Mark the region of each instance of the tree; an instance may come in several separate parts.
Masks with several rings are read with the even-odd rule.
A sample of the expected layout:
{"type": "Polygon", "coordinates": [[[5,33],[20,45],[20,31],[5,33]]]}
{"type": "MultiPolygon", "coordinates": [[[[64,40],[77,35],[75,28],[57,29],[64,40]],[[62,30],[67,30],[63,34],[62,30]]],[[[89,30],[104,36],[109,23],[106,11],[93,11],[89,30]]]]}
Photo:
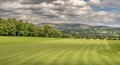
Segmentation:
{"type": "Polygon", "coordinates": [[[45,37],[45,30],[44,32],[45,28],[42,26],[38,28],[38,36],[45,37]]]}
{"type": "Polygon", "coordinates": [[[77,32],[75,32],[73,36],[75,37],[73,38],[80,38],[80,34],[77,32]]]}
{"type": "Polygon", "coordinates": [[[47,37],[52,37],[61,38],[59,37],[66,38],[78,38],[82,39],[84,38],[89,39],[93,38],[94,39],[111,39],[116,40],[120,39],[120,32],[118,27],[118,29],[114,29],[114,31],[111,31],[111,29],[106,31],[109,33],[100,33],[99,31],[95,30],[91,31],[91,29],[89,30],[90,29],[83,30],[85,29],[77,31],[76,30],[78,29],[72,30],[68,30],[62,31],[58,30],[53,27],[49,25],[46,25],[38,27],[31,23],[26,22],[21,20],[16,20],[15,18],[11,18],[5,19],[1,17],[0,18],[0,36],[30,36],[34,37],[32,36],[47,37]]]}
{"type": "Polygon", "coordinates": [[[37,36],[37,30],[34,24],[29,24],[28,29],[28,36],[37,36]]]}
{"type": "Polygon", "coordinates": [[[39,34],[38,35],[42,37],[62,37],[62,33],[58,30],[57,30],[52,27],[48,25],[43,25],[45,26],[42,26],[38,28],[38,32],[39,34]]]}
{"type": "Polygon", "coordinates": [[[8,35],[8,31],[7,33],[8,30],[7,27],[7,21],[4,19],[0,17],[0,35],[3,36],[7,36],[8,35]]]}

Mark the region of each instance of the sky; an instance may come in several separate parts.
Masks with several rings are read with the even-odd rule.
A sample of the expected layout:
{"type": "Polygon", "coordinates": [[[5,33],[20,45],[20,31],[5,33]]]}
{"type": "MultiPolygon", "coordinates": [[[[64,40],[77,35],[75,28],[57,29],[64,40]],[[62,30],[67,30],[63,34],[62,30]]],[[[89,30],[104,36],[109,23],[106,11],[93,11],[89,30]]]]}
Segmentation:
{"type": "Polygon", "coordinates": [[[37,24],[38,23],[81,23],[93,25],[104,25],[117,27],[119,26],[120,28],[120,0],[0,0],[0,16],[6,18],[15,18],[30,22],[37,24]]]}

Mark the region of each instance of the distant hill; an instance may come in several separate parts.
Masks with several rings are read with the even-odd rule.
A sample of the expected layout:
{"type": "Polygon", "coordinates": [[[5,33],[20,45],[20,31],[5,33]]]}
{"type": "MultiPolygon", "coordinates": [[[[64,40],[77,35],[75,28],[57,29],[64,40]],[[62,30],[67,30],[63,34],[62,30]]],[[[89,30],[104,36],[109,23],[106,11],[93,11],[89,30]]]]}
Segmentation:
{"type": "Polygon", "coordinates": [[[97,26],[84,24],[76,23],[39,23],[41,24],[37,24],[37,26],[49,25],[53,26],[53,27],[58,29],[66,33],[70,33],[77,32],[81,34],[82,35],[83,34],[89,36],[99,35],[104,36],[110,36],[114,37],[115,36],[119,36],[120,38],[120,27],[113,27],[103,26],[95,25],[97,26]]]}
{"type": "Polygon", "coordinates": [[[93,29],[98,30],[119,30],[120,32],[120,27],[116,27],[102,26],[98,25],[94,26],[95,25],[90,25],[78,23],[41,23],[37,24],[37,26],[50,25],[54,27],[55,28],[62,30],[74,30],[79,29],[77,30],[84,29],[85,30],[86,29],[95,30],[93,29]]]}

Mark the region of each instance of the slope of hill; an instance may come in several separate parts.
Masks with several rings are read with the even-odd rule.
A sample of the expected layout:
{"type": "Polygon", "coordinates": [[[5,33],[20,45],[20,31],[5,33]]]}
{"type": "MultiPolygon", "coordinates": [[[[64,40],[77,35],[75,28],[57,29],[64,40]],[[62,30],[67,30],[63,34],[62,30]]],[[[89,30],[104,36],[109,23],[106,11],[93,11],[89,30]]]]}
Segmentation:
{"type": "Polygon", "coordinates": [[[117,37],[115,36],[120,37],[120,27],[114,27],[102,26],[96,25],[96,26],[84,24],[76,23],[39,23],[41,24],[37,24],[37,26],[49,25],[53,26],[53,27],[58,29],[64,32],[65,33],[72,33],[77,32],[81,35],[92,36],[103,36],[101,37],[107,36],[108,38],[108,36],[112,38],[117,37]]]}

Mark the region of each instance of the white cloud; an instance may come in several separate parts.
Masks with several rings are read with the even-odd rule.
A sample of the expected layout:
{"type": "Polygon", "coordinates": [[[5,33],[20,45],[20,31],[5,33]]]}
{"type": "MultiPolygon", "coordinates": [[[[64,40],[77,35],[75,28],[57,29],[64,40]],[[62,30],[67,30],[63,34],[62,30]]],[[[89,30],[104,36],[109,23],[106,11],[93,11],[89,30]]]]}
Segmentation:
{"type": "Polygon", "coordinates": [[[66,4],[65,3],[65,1],[59,0],[55,1],[53,1],[53,4],[62,5],[66,4]]]}
{"type": "Polygon", "coordinates": [[[5,3],[1,3],[0,6],[0,8],[7,10],[11,9],[20,8],[23,6],[18,2],[14,1],[16,2],[6,1],[5,3]]]}
{"type": "Polygon", "coordinates": [[[102,3],[103,7],[109,7],[120,8],[120,1],[118,0],[103,0],[102,3]]]}
{"type": "Polygon", "coordinates": [[[11,0],[13,1],[8,0],[7,1],[3,1],[1,2],[0,0],[0,15],[6,17],[15,17],[19,19],[25,20],[25,21],[42,22],[52,22],[50,21],[56,22],[54,21],[59,22],[64,22],[67,23],[65,22],[81,23],[79,22],[86,23],[98,23],[113,22],[117,22],[120,18],[120,12],[115,12],[111,11],[111,12],[104,11],[100,10],[102,11],[97,11],[93,10],[93,7],[91,6],[97,6],[99,5],[101,7],[109,7],[114,6],[112,7],[119,6],[120,1],[119,3],[118,0],[103,0],[105,1],[97,0],[90,0],[87,2],[86,2],[83,0],[26,0],[28,1],[24,0],[23,1],[19,0],[11,0]],[[114,5],[110,5],[111,2],[114,5]],[[29,4],[26,3],[29,2],[29,4]],[[37,4],[34,4],[35,3],[37,4]]]}
{"type": "Polygon", "coordinates": [[[41,7],[46,8],[54,8],[56,6],[51,3],[48,3],[44,2],[40,4],[41,7]]]}
{"type": "Polygon", "coordinates": [[[43,8],[42,11],[44,15],[58,15],[58,11],[52,10],[53,9],[43,8]]]}
{"type": "Polygon", "coordinates": [[[96,5],[100,5],[101,4],[101,0],[90,0],[89,2],[92,4],[96,5]]]}
{"type": "Polygon", "coordinates": [[[82,0],[69,0],[68,3],[73,6],[83,6],[88,4],[84,1],[82,0]]]}
{"type": "Polygon", "coordinates": [[[91,16],[100,15],[107,15],[107,12],[103,11],[99,11],[97,12],[93,12],[91,16]]]}
{"type": "Polygon", "coordinates": [[[111,12],[99,11],[97,12],[95,12],[91,13],[91,18],[92,16],[91,20],[92,19],[96,22],[100,23],[109,22],[115,22],[116,21],[116,17],[119,17],[115,15],[118,13],[114,12],[116,13],[111,12]]]}

